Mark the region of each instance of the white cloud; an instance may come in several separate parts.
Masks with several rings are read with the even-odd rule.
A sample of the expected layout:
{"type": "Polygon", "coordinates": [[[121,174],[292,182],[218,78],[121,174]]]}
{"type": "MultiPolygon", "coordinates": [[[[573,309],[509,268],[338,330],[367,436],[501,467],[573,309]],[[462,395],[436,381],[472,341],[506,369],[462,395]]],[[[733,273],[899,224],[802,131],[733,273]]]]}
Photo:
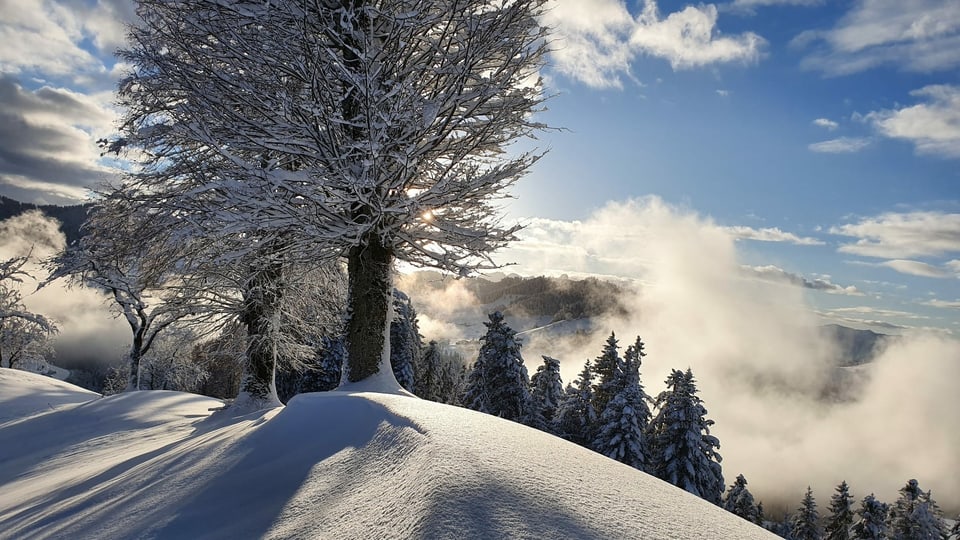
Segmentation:
{"type": "Polygon", "coordinates": [[[955,0],[859,0],[840,20],[834,28],[827,30],[815,30],[802,33],[794,39],[794,44],[801,47],[813,45],[813,51],[802,61],[805,67],[821,70],[832,75],[842,75],[861,71],[884,64],[891,64],[905,70],[923,72],[952,69],[960,64],[960,13],[955,0]]]}
{"type": "Polygon", "coordinates": [[[49,76],[93,76],[105,74],[110,68],[82,44],[89,41],[100,55],[108,58],[122,42],[125,32],[124,24],[134,18],[133,2],[126,0],[107,0],[74,2],[43,0],[0,0],[0,10],[3,14],[0,24],[0,40],[4,45],[0,50],[0,72],[15,74],[25,71],[37,71],[49,76]]]}
{"type": "Polygon", "coordinates": [[[793,233],[785,232],[776,227],[770,228],[762,228],[758,229],[746,226],[731,226],[723,228],[736,238],[749,240],[769,242],[784,242],[799,245],[823,245],[824,242],[812,237],[801,237],[793,233]]]}
{"type": "Polygon", "coordinates": [[[798,274],[792,273],[773,265],[764,266],[742,266],[743,271],[750,276],[769,281],[786,283],[808,289],[821,291],[831,294],[854,296],[863,296],[865,295],[854,286],[843,286],[832,283],[829,279],[823,277],[810,280],[798,274]]]}
{"type": "Polygon", "coordinates": [[[722,89],[717,89],[716,92],[719,96],[723,97],[727,97],[732,93],[728,90],[722,89]]]}
{"type": "Polygon", "coordinates": [[[881,265],[895,270],[901,273],[923,277],[942,278],[954,277],[951,273],[943,269],[933,265],[919,261],[899,259],[882,262],[881,265]]]}
{"type": "Polygon", "coordinates": [[[838,122],[824,118],[816,118],[812,123],[817,126],[822,127],[830,131],[836,130],[839,126],[838,122]]]}
{"type": "Polygon", "coordinates": [[[923,305],[940,308],[951,309],[960,309],[960,299],[952,301],[939,300],[935,298],[928,301],[922,302],[923,305]]]}
{"type": "Polygon", "coordinates": [[[939,256],[951,253],[960,253],[960,214],[949,214],[940,212],[926,211],[928,212],[888,213],[864,219],[856,223],[830,228],[831,234],[853,237],[858,239],[855,243],[842,245],[838,251],[869,257],[896,259],[926,256],[939,256]]]}
{"type": "Polygon", "coordinates": [[[927,99],[924,103],[892,110],[884,110],[872,112],[866,115],[865,119],[871,122],[880,133],[888,137],[906,140],[913,143],[918,153],[939,155],[950,158],[960,158],[960,86],[942,85],[931,85],[912,92],[913,96],[927,99]]]}
{"type": "Polygon", "coordinates": [[[565,75],[595,87],[622,87],[622,76],[631,77],[630,65],[636,56],[642,54],[667,60],[675,70],[695,68],[713,64],[734,62],[748,63],[757,61],[765,41],[755,33],[747,32],[730,36],[721,35],[717,27],[718,14],[715,5],[690,6],[662,17],[655,0],[644,0],[641,13],[636,17],[630,14],[623,0],[554,1],[542,21],[554,29],[555,46],[551,56],[554,68],[565,75]]]}
{"type": "Polygon", "coordinates": [[[855,153],[865,148],[870,144],[870,140],[865,138],[849,137],[841,137],[839,138],[810,144],[808,147],[811,151],[821,153],[855,153]]]}
{"type": "Polygon", "coordinates": [[[747,14],[751,14],[755,13],[756,9],[761,7],[780,6],[786,5],[791,6],[812,6],[822,4],[824,0],[735,0],[730,4],[726,5],[725,8],[731,11],[747,14]]]}

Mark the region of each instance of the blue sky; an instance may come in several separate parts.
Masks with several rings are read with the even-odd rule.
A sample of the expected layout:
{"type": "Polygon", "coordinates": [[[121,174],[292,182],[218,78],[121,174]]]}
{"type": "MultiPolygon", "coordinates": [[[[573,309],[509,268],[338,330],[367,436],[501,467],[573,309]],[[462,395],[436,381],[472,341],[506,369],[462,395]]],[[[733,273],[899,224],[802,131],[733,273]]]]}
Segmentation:
{"type": "MultiPolygon", "coordinates": [[[[811,306],[827,319],[888,332],[924,326],[960,333],[960,4],[954,0],[740,0],[694,5],[674,1],[557,0],[544,21],[555,29],[554,51],[542,73],[552,97],[543,120],[564,130],[542,134],[538,144],[550,151],[516,187],[506,215],[528,223],[527,240],[553,234],[550,244],[563,253],[562,231],[592,223],[614,204],[635,201],[633,211],[643,213],[663,203],[678,216],[690,216],[735,238],[739,261],[747,274],[803,287],[811,306]]],[[[111,54],[122,43],[123,23],[134,17],[130,0],[0,0],[0,194],[27,201],[66,203],[81,200],[96,181],[111,174],[108,164],[99,160],[94,140],[112,132],[111,92],[123,68],[111,54]]],[[[557,262],[543,267],[521,257],[519,271],[580,271],[557,262]]],[[[619,274],[600,265],[593,272],[619,274]]]]}

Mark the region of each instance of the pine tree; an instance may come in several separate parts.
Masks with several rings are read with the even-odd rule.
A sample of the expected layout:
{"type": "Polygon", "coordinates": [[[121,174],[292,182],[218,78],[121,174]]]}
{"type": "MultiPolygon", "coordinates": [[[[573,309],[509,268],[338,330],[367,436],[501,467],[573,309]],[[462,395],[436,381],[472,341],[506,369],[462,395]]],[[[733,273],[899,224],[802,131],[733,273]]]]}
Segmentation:
{"type": "Polygon", "coordinates": [[[601,414],[599,425],[599,432],[592,446],[595,451],[639,470],[646,470],[650,461],[650,453],[646,438],[645,431],[650,419],[650,414],[639,378],[639,364],[642,351],[642,344],[638,338],[638,347],[630,350],[626,356],[622,368],[617,372],[612,387],[617,391],[601,414]]]}
{"type": "Polygon", "coordinates": [[[764,507],[762,501],[758,501],[756,508],[756,514],[754,522],[761,527],[765,527],[766,515],[765,517],[764,507]]]}
{"type": "Polygon", "coordinates": [[[503,315],[498,311],[489,315],[489,322],[483,324],[488,328],[486,333],[481,339],[482,343],[479,354],[469,378],[464,403],[469,408],[518,422],[522,422],[529,417],[532,406],[529,388],[529,378],[520,353],[520,343],[516,340],[515,331],[504,322],[503,315]]]}
{"type": "Polygon", "coordinates": [[[440,383],[442,375],[442,366],[439,348],[437,342],[432,340],[429,343],[421,358],[420,364],[416,371],[415,393],[420,398],[432,401],[440,401],[440,383]]]}
{"type": "Polygon", "coordinates": [[[715,504],[720,504],[720,498],[724,491],[724,484],[720,462],[722,458],[716,451],[720,446],[718,439],[710,434],[709,427],[715,423],[706,418],[707,411],[698,395],[692,371],[688,369],[685,373],[674,369],[666,381],[668,389],[660,394],[656,401],[658,412],[648,428],[652,460],[650,471],[658,477],[715,504]]]}
{"type": "Polygon", "coordinates": [[[754,498],[747,487],[747,482],[744,476],[740,474],[729,488],[724,498],[722,506],[724,509],[742,518],[754,523],[758,523],[758,516],[759,512],[758,507],[754,505],[754,498]]]}
{"type": "Polygon", "coordinates": [[[875,499],[874,495],[871,494],[864,497],[861,502],[861,506],[856,512],[858,519],[853,527],[853,539],[862,540],[881,540],[886,538],[886,517],[888,510],[888,505],[875,499]]]}
{"type": "Polygon", "coordinates": [[[887,521],[888,536],[893,540],[940,540],[947,535],[946,525],[942,518],[940,510],[929,491],[925,492],[920,488],[916,479],[910,479],[904,487],[899,490],[900,497],[889,510],[887,521]]]}
{"type": "Polygon", "coordinates": [[[605,345],[601,354],[593,363],[593,370],[595,375],[593,405],[595,410],[602,413],[617,391],[615,386],[618,373],[622,370],[622,361],[619,355],[619,346],[614,333],[612,332],[605,345]]]}
{"type": "Polygon", "coordinates": [[[852,499],[849,493],[849,488],[846,482],[842,481],[836,488],[836,493],[831,496],[830,513],[827,519],[825,529],[825,540],[850,540],[850,529],[854,521],[854,517],[852,509],[852,499]]]}
{"type": "Polygon", "coordinates": [[[591,361],[587,360],[578,378],[566,387],[565,392],[557,411],[554,423],[554,431],[561,437],[586,447],[593,441],[598,419],[597,413],[593,406],[593,372],[591,361]]]}
{"type": "Polygon", "coordinates": [[[416,312],[408,296],[395,288],[393,294],[394,298],[393,302],[395,315],[390,326],[390,354],[392,370],[397,381],[404,389],[413,392],[415,387],[415,366],[419,364],[423,349],[422,338],[419,333],[416,312]]]}
{"type": "Polygon", "coordinates": [[[819,516],[815,500],[811,489],[809,485],[797,514],[793,518],[791,535],[794,540],[820,540],[822,537],[822,531],[819,525],[819,516]]]}
{"type": "Polygon", "coordinates": [[[563,396],[564,391],[560,374],[560,362],[554,358],[543,356],[544,363],[538,367],[536,372],[531,378],[533,406],[539,411],[547,425],[552,425],[553,420],[563,396]]]}

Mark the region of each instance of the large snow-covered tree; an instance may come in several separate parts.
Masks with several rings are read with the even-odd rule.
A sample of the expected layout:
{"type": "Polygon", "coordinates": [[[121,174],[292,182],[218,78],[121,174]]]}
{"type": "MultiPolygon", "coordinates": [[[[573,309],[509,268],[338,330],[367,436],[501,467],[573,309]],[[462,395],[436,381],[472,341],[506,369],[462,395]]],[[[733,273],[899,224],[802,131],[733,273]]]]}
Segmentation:
{"type": "Polygon", "coordinates": [[[605,342],[602,352],[593,362],[593,368],[595,375],[593,398],[595,410],[601,415],[607,405],[617,392],[616,383],[619,374],[622,370],[622,360],[619,354],[619,344],[613,331],[605,342]]]}
{"type": "Polygon", "coordinates": [[[715,504],[719,504],[724,490],[724,484],[720,462],[722,458],[717,451],[720,446],[718,439],[709,433],[714,421],[706,418],[707,411],[698,395],[694,377],[691,370],[684,372],[674,369],[666,381],[667,391],[661,392],[656,401],[657,413],[648,428],[651,451],[651,472],[658,477],[715,504]]]}
{"type": "Polygon", "coordinates": [[[887,530],[889,538],[893,540],[940,540],[947,536],[947,528],[938,505],[933,499],[929,491],[924,491],[920,488],[917,479],[910,479],[904,487],[899,490],[900,496],[896,502],[890,507],[887,519],[887,530]]]}
{"type": "Polygon", "coordinates": [[[888,510],[888,505],[876,499],[872,493],[862,499],[860,508],[856,511],[857,519],[852,528],[852,538],[858,540],[881,540],[887,537],[886,517],[888,510]]]}
{"type": "Polygon", "coordinates": [[[542,363],[531,378],[531,392],[534,406],[539,413],[547,427],[551,427],[560,402],[563,398],[563,386],[560,371],[560,364],[559,360],[544,355],[542,363]]]}
{"type": "Polygon", "coordinates": [[[177,300],[177,295],[162,290],[176,275],[173,260],[180,251],[168,243],[143,219],[134,221],[129,213],[113,212],[121,208],[120,204],[101,204],[93,208],[84,226],[86,234],[78,243],[69,247],[46,262],[51,272],[43,286],[61,278],[67,278],[75,283],[104,291],[110,296],[117,311],[128,325],[132,334],[130,346],[126,355],[127,390],[141,390],[141,363],[157,339],[167,328],[195,312],[197,306],[177,300]]]}
{"type": "Polygon", "coordinates": [[[742,518],[754,523],[761,523],[758,508],[754,503],[754,497],[747,487],[747,481],[743,475],[739,474],[726,492],[723,499],[722,506],[724,509],[742,518]]]}
{"type": "Polygon", "coordinates": [[[831,496],[831,500],[829,508],[829,514],[826,519],[824,530],[824,540],[850,540],[850,530],[854,522],[854,516],[852,508],[852,499],[849,492],[849,487],[844,480],[835,488],[835,493],[831,496]]]}
{"type": "MultiPolygon", "coordinates": [[[[516,228],[499,224],[495,200],[537,160],[537,153],[506,154],[508,146],[542,128],[533,115],[543,100],[536,76],[546,53],[546,30],[537,22],[547,0],[351,0],[302,2],[293,0],[139,0],[140,22],[132,29],[129,46],[120,56],[134,68],[121,83],[121,102],[128,109],[120,139],[110,146],[137,149],[143,165],[116,194],[159,216],[183,238],[206,238],[216,260],[252,256],[246,293],[252,308],[244,319],[254,336],[266,331],[283,297],[284,269],[290,259],[346,257],[349,283],[346,380],[354,383],[379,373],[388,374],[392,266],[396,259],[462,274],[495,266],[488,254],[512,239],[516,228]]],[[[249,353],[246,392],[266,400],[275,356],[249,353]]]]}
{"type": "Polygon", "coordinates": [[[554,431],[560,436],[582,446],[589,447],[594,440],[597,428],[598,414],[594,407],[593,382],[593,371],[591,361],[588,359],[578,377],[565,388],[564,396],[557,410],[554,422],[554,431]]]}
{"type": "Polygon", "coordinates": [[[600,416],[598,426],[598,433],[592,447],[595,451],[640,470],[648,470],[650,465],[650,450],[645,431],[651,419],[651,414],[647,403],[648,399],[644,392],[640,381],[639,368],[643,353],[643,342],[638,338],[636,344],[629,347],[624,356],[623,363],[617,371],[611,387],[615,392],[600,416]]]}
{"type": "Polygon", "coordinates": [[[482,343],[477,359],[469,376],[463,404],[469,408],[518,422],[525,422],[532,411],[532,402],[529,388],[529,377],[520,352],[521,345],[516,337],[515,331],[506,324],[502,314],[498,311],[489,315],[489,321],[484,323],[488,330],[481,339],[482,343]]]}
{"type": "Polygon", "coordinates": [[[812,489],[808,487],[797,513],[793,516],[791,534],[791,538],[795,540],[821,540],[822,536],[822,530],[819,523],[819,515],[812,489]]]}

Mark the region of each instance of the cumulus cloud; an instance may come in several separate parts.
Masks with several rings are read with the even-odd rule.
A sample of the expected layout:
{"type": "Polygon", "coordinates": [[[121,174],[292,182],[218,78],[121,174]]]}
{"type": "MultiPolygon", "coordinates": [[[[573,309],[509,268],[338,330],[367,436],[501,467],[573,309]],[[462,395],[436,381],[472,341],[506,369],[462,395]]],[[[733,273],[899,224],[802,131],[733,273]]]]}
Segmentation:
{"type": "Polygon", "coordinates": [[[920,0],[909,2],[898,0],[859,0],[831,29],[806,31],[793,40],[795,46],[812,49],[802,62],[804,67],[820,70],[831,75],[849,74],[886,64],[893,65],[907,71],[927,72],[953,69],[960,64],[960,13],[954,0],[920,0]]]}
{"type": "Polygon", "coordinates": [[[921,256],[939,256],[951,253],[960,253],[960,214],[953,214],[931,211],[919,211],[906,213],[887,213],[874,217],[865,218],[858,222],[830,228],[831,234],[857,238],[855,243],[842,245],[838,251],[864,256],[893,259],[904,259],[921,256]]]}
{"type": "Polygon", "coordinates": [[[809,150],[819,153],[831,153],[835,154],[844,153],[855,153],[865,148],[870,144],[870,140],[866,138],[854,137],[842,137],[819,142],[808,145],[809,150]]]}
{"type": "Polygon", "coordinates": [[[746,226],[731,226],[724,229],[738,239],[742,239],[769,242],[784,242],[799,245],[823,245],[824,242],[812,237],[800,237],[793,233],[785,232],[776,227],[770,228],[762,228],[758,229],[746,226]]]}
{"type": "Polygon", "coordinates": [[[631,77],[630,66],[636,55],[647,55],[667,60],[674,70],[697,68],[708,65],[733,62],[748,63],[757,61],[765,41],[755,33],[749,32],[728,36],[721,34],[717,26],[718,12],[714,5],[687,6],[682,10],[662,16],[655,0],[644,0],[641,12],[635,17],[629,11],[624,0],[582,0],[575,2],[558,1],[553,3],[544,18],[544,23],[555,29],[555,45],[552,54],[553,66],[558,72],[594,87],[622,87],[622,76],[631,77]]]}
{"type": "Polygon", "coordinates": [[[865,119],[873,124],[879,133],[887,137],[905,140],[913,143],[919,154],[931,154],[949,158],[960,158],[960,86],[942,85],[931,85],[912,92],[911,95],[926,101],[915,105],[889,110],[876,111],[865,115],[865,119]]]}
{"type": "Polygon", "coordinates": [[[839,126],[838,122],[824,118],[816,118],[812,123],[817,126],[822,127],[830,131],[836,130],[839,126]]]}
{"type": "MultiPolygon", "coordinates": [[[[0,39],[5,44],[0,50],[0,71],[14,74],[33,71],[52,76],[68,76],[75,82],[91,83],[94,78],[101,78],[110,70],[101,57],[93,54],[88,45],[92,44],[102,57],[109,57],[122,42],[125,32],[125,23],[132,21],[135,15],[134,4],[129,0],[108,0],[71,2],[52,0],[0,0],[0,9],[4,14],[0,24],[0,39]]],[[[101,84],[114,84],[113,80],[104,80],[101,84]]]]}
{"type": "Polygon", "coordinates": [[[789,272],[773,265],[764,266],[743,266],[743,271],[750,276],[769,281],[786,283],[808,289],[822,291],[827,293],[854,296],[861,296],[865,295],[854,286],[844,286],[838,285],[825,278],[808,279],[801,275],[789,272]]]}
{"type": "Polygon", "coordinates": [[[60,203],[76,203],[86,195],[88,188],[109,176],[112,171],[98,164],[99,152],[94,141],[112,131],[115,114],[105,103],[107,96],[89,96],[66,89],[47,86],[31,91],[24,88],[11,76],[0,75],[0,183],[8,192],[14,187],[24,192],[31,191],[48,201],[60,203]]]}

